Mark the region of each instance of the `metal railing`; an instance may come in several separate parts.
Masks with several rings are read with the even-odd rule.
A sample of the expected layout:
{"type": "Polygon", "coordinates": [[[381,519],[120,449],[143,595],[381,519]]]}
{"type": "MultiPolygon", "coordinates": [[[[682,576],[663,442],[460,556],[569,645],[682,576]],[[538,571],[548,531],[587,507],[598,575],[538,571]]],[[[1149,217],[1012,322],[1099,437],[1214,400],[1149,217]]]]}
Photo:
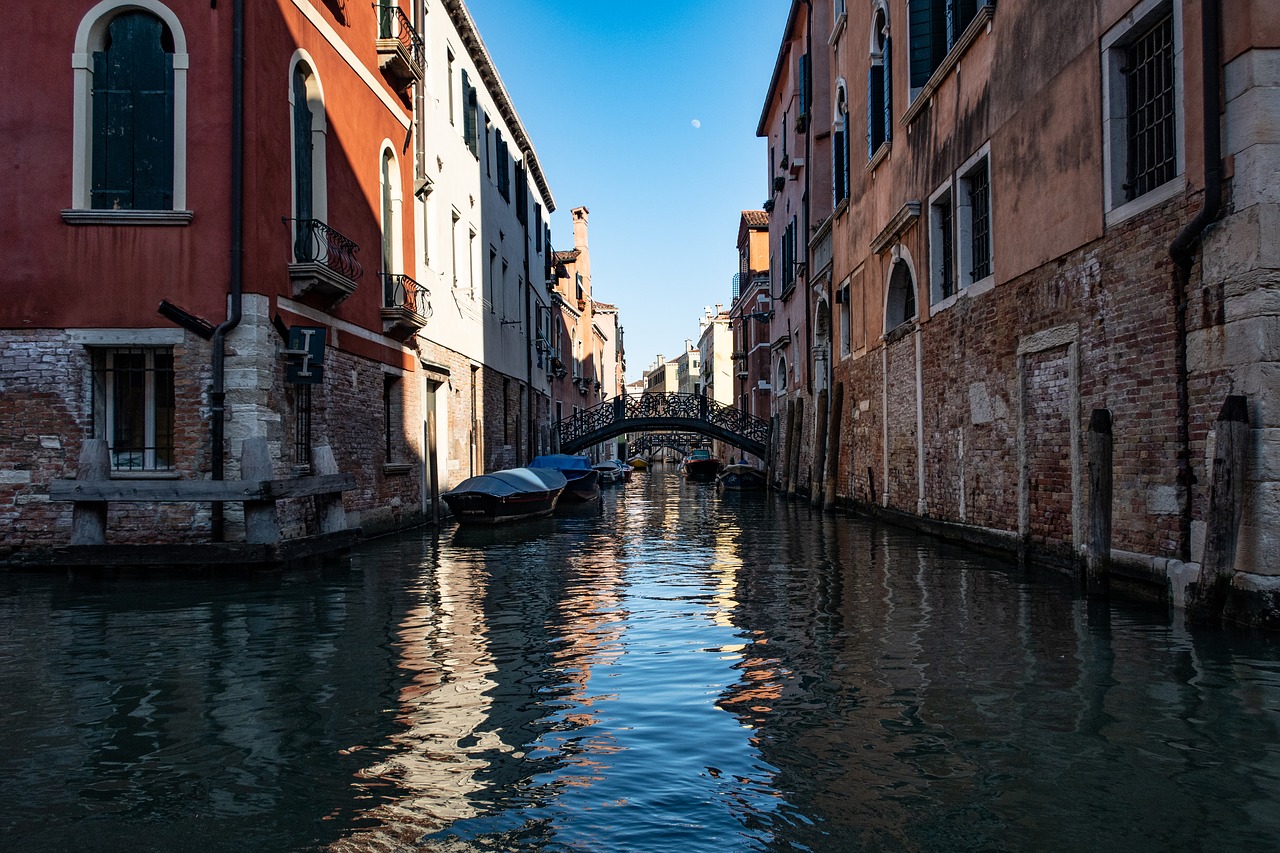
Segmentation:
{"type": "Polygon", "coordinates": [[[423,68],[425,52],[423,42],[406,13],[395,3],[384,0],[373,5],[378,10],[379,26],[379,39],[397,39],[418,69],[423,68]]]}
{"type": "Polygon", "coordinates": [[[293,255],[298,263],[320,263],[354,282],[363,276],[363,268],[355,256],[360,249],[356,243],[318,219],[292,219],[284,216],[283,221],[291,223],[294,231],[293,255]]]}
{"type": "Polygon", "coordinates": [[[430,291],[408,275],[381,273],[383,288],[383,308],[402,308],[428,320],[431,316],[430,291]]]}

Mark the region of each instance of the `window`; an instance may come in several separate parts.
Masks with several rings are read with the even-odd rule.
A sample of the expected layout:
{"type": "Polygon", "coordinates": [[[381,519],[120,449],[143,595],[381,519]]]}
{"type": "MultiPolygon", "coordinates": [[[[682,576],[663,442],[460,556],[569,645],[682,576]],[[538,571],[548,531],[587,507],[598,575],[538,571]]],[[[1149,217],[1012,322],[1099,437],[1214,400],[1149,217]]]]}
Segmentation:
{"type": "Polygon", "coordinates": [[[327,201],[325,157],[326,122],[323,96],[319,81],[305,53],[298,51],[293,58],[290,82],[293,188],[295,227],[295,259],[301,261],[314,259],[316,252],[313,240],[312,220],[324,221],[327,217],[327,201]]]}
{"type": "Polygon", "coordinates": [[[535,223],[534,227],[535,241],[535,251],[541,253],[544,247],[543,230],[543,210],[540,203],[535,202],[534,206],[535,212],[535,223]]]}
{"type": "Polygon", "coordinates": [[[844,82],[840,80],[837,84],[836,105],[832,136],[832,174],[834,202],[837,206],[850,196],[850,173],[849,166],[850,158],[847,92],[844,82]]]}
{"type": "Polygon", "coordinates": [[[774,388],[775,391],[780,393],[786,391],[788,378],[787,368],[787,364],[785,356],[780,356],[777,364],[774,388]]]}
{"type": "Polygon", "coordinates": [[[509,148],[500,130],[495,130],[495,151],[497,162],[497,190],[504,200],[510,203],[510,165],[509,148]]]}
{"type": "Polygon", "coordinates": [[[988,0],[911,0],[909,7],[910,85],[913,92],[923,87],[959,40],[975,17],[979,8],[987,5],[988,0]]]}
{"type": "Polygon", "coordinates": [[[958,245],[960,258],[958,286],[962,290],[987,278],[993,274],[992,251],[992,227],[989,160],[984,150],[962,173],[958,183],[956,214],[958,221],[958,245]]]}
{"type": "MultiPolygon", "coordinates": [[[[381,188],[382,260],[382,270],[384,274],[384,286],[390,284],[390,275],[403,273],[402,252],[402,243],[400,237],[400,225],[402,202],[398,167],[394,151],[384,147],[381,162],[380,178],[381,188]]],[[[393,305],[392,294],[386,293],[387,305],[393,305]]]]}
{"type": "Polygon", "coordinates": [[[1104,155],[1106,211],[1122,210],[1108,221],[1124,217],[1166,199],[1181,186],[1173,182],[1183,172],[1178,141],[1182,117],[1179,111],[1181,64],[1181,28],[1178,24],[1181,4],[1178,0],[1145,0],[1124,21],[1103,37],[1104,155]]]}
{"type": "Polygon", "coordinates": [[[868,159],[874,159],[878,150],[891,140],[892,90],[891,42],[889,35],[889,23],[884,6],[876,9],[872,37],[871,63],[868,73],[868,113],[867,117],[868,159]]]}
{"type": "Polygon", "coordinates": [[[172,469],[174,462],[174,362],[171,348],[96,348],[92,350],[94,437],[104,436],[108,444],[112,470],[120,471],[154,471],[172,469]]]}
{"type": "Polygon", "coordinates": [[[806,53],[797,58],[797,90],[799,105],[796,128],[798,133],[806,133],[811,101],[811,70],[810,55],[806,53]]]}
{"type": "Polygon", "coordinates": [[[311,428],[312,418],[312,384],[299,384],[290,386],[294,390],[295,400],[294,444],[294,465],[309,466],[312,460],[312,432],[311,428]]]}
{"type": "Polygon", "coordinates": [[[184,223],[191,218],[186,212],[186,78],[188,61],[185,38],[177,17],[157,0],[136,0],[126,3],[99,3],[92,16],[81,20],[72,54],[75,92],[72,204],[66,220],[77,221],[72,211],[100,210],[93,222],[123,211],[173,211],[169,218],[145,220],[184,223]]]}
{"type": "Polygon", "coordinates": [[[887,333],[915,318],[916,314],[916,298],[914,278],[906,261],[899,260],[893,266],[890,276],[886,304],[886,315],[885,329],[887,333]]]}
{"type": "Polygon", "coordinates": [[[468,148],[475,157],[479,160],[479,112],[476,88],[470,85],[468,73],[463,69],[461,78],[462,86],[464,121],[464,140],[468,148]]]}
{"type": "Polygon", "coordinates": [[[447,73],[448,95],[448,112],[450,124],[456,126],[455,111],[454,76],[454,67],[455,57],[452,50],[447,50],[447,73]]]}
{"type": "Polygon", "coordinates": [[[454,289],[459,285],[458,247],[460,215],[455,209],[451,217],[451,258],[452,278],[454,289]]]}
{"type": "Polygon", "coordinates": [[[517,220],[523,225],[528,225],[528,209],[529,203],[527,182],[528,178],[525,163],[522,161],[516,164],[515,173],[515,199],[517,220]]]}
{"type": "Polygon", "coordinates": [[[852,353],[851,325],[850,282],[846,279],[845,283],[836,291],[836,299],[838,307],[840,344],[840,352],[842,356],[848,356],[852,353]]]}
{"type": "Polygon", "coordinates": [[[400,451],[404,441],[404,406],[402,380],[400,376],[384,374],[383,389],[384,436],[385,454],[384,464],[391,465],[400,461],[400,451]]]}
{"type": "Polygon", "coordinates": [[[936,192],[930,202],[930,246],[930,276],[932,303],[936,304],[956,294],[958,289],[955,272],[955,221],[950,181],[936,192]]]}
{"type": "Polygon", "coordinates": [[[474,300],[475,294],[474,280],[475,276],[476,258],[476,242],[477,234],[474,229],[469,229],[469,233],[468,254],[467,258],[468,266],[468,276],[469,294],[470,298],[474,300]]]}

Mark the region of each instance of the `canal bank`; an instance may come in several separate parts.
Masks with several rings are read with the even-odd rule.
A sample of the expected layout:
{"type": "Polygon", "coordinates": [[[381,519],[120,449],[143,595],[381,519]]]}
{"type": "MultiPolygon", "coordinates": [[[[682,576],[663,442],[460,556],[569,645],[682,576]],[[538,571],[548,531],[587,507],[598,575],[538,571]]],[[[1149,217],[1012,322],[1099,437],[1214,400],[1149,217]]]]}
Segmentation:
{"type": "Polygon", "coordinates": [[[608,490],[598,512],[491,531],[416,531],[361,543],[347,560],[307,572],[239,577],[144,575],[97,578],[21,573],[0,574],[0,679],[0,835],[14,848],[185,850],[196,832],[207,850],[775,850],[1272,849],[1280,839],[1280,647],[1266,637],[1189,630],[1160,612],[1086,601],[1070,579],[867,519],[830,516],[762,494],[726,496],[660,471],[608,490]]]}

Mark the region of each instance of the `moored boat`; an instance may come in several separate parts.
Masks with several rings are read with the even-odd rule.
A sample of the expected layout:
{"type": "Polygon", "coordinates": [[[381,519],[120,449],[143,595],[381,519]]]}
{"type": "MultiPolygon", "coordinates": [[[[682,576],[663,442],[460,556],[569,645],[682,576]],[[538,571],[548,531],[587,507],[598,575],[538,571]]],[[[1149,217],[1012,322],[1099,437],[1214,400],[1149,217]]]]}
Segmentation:
{"type": "Polygon", "coordinates": [[[617,483],[622,483],[624,480],[624,472],[621,464],[616,461],[611,459],[597,463],[592,467],[599,473],[601,486],[611,485],[617,483]]]}
{"type": "Polygon", "coordinates": [[[645,471],[648,467],[648,461],[641,457],[637,456],[628,460],[628,464],[636,471],[645,471]]]}
{"type": "Polygon", "coordinates": [[[548,468],[516,468],[468,478],[441,496],[461,524],[495,524],[550,515],[567,484],[565,476],[559,472],[548,468]]]}
{"type": "Polygon", "coordinates": [[[528,467],[555,470],[562,474],[568,480],[560,499],[561,504],[586,502],[600,498],[600,481],[599,472],[594,469],[586,456],[565,454],[548,454],[535,457],[530,463],[528,467]]]}
{"type": "Polygon", "coordinates": [[[727,465],[717,478],[717,484],[721,489],[733,491],[752,491],[765,489],[766,481],[763,472],[752,466],[744,463],[727,465]]]}
{"type": "Polygon", "coordinates": [[[709,450],[703,449],[695,449],[683,460],[682,471],[689,479],[701,482],[713,482],[721,466],[720,460],[712,457],[709,450]]]}

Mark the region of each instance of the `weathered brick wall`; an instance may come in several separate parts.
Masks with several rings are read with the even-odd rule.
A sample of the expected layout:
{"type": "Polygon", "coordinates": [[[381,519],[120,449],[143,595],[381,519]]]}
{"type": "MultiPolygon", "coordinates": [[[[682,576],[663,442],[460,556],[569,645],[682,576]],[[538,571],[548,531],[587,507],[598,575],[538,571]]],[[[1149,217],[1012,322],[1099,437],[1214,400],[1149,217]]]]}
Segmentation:
{"type": "MultiPolygon", "coordinates": [[[[1023,412],[1029,480],[1027,499],[1031,543],[1056,552],[1072,544],[1072,500],[1086,505],[1085,431],[1092,408],[1110,408],[1115,429],[1113,543],[1116,548],[1163,556],[1177,555],[1184,493],[1178,477],[1178,430],[1175,313],[1172,266],[1166,248],[1200,203],[1196,197],[1173,200],[1112,228],[1106,237],[978,296],[962,298],[922,323],[923,395],[926,512],[930,516],[1016,532],[1019,498],[1019,411],[1023,412]],[[1051,329],[1070,329],[1078,370],[1073,375],[1067,344],[1024,353],[1022,376],[1018,369],[1019,344],[1051,329]],[[1072,482],[1071,419],[1078,425],[1078,480],[1072,482]]],[[[882,478],[878,412],[882,404],[878,349],[864,357],[840,361],[835,378],[846,383],[846,405],[838,496],[862,502],[878,500],[867,487],[866,467],[882,478]]],[[[889,506],[908,512],[916,512],[916,465],[914,345],[910,336],[888,345],[889,506]]],[[[1203,500],[1205,437],[1228,389],[1221,373],[1195,372],[1190,381],[1191,458],[1198,487],[1193,490],[1198,516],[1203,500]]],[[[1188,318],[1190,330],[1208,329],[1202,338],[1212,341],[1214,324],[1221,323],[1220,296],[1200,286],[1198,268],[1193,271],[1188,318]]]]}
{"type": "MultiPolygon", "coordinates": [[[[69,544],[72,504],[48,501],[49,485],[53,479],[75,477],[82,441],[94,435],[91,351],[60,330],[0,331],[0,559],[16,547],[45,547],[69,544]]],[[[200,340],[192,340],[173,347],[175,374],[175,469],[180,476],[190,478],[208,467],[208,402],[205,395],[209,370],[209,347],[200,340]]],[[[110,506],[107,525],[109,541],[121,544],[153,541],[162,532],[172,532],[171,541],[198,542],[208,535],[208,507],[182,504],[117,504],[110,506]]]]}

